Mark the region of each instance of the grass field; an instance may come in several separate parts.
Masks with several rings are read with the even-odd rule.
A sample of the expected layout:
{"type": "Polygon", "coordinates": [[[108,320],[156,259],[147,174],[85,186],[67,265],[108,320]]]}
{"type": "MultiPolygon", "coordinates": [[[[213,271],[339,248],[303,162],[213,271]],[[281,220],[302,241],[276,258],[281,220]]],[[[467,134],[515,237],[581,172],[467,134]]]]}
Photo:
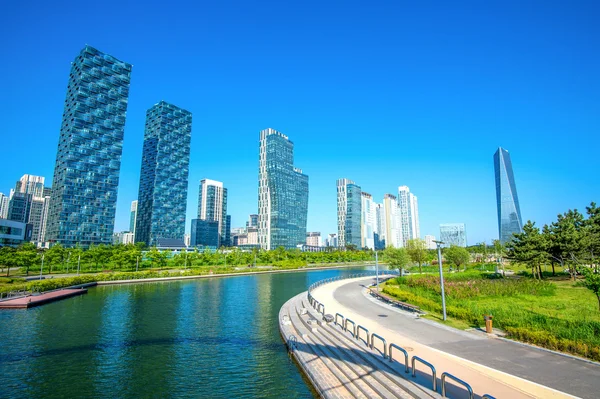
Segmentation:
{"type": "MultiPolygon", "coordinates": [[[[447,309],[449,324],[457,327],[484,326],[483,315],[493,315],[494,326],[503,329],[510,338],[532,343],[547,348],[568,352],[600,361],[600,315],[596,298],[592,292],[583,287],[579,287],[567,279],[548,281],[539,281],[523,277],[501,278],[490,279],[491,274],[474,271],[445,274],[445,285],[447,309]]],[[[442,311],[439,278],[433,275],[414,275],[391,280],[384,286],[384,292],[431,312],[430,318],[440,318],[442,311]]]]}

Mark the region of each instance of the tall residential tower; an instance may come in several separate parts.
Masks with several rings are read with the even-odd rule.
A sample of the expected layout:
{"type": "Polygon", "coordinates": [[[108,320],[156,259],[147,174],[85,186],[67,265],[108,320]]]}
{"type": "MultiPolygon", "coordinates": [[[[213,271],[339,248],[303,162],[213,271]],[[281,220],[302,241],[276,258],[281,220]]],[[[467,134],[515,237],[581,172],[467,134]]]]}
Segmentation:
{"type": "Polygon", "coordinates": [[[182,245],[184,239],[187,196],[192,119],[192,114],[188,111],[161,100],[146,112],[146,120],[138,201],[137,217],[135,227],[135,242],[143,242],[151,246],[157,245],[159,239],[170,239],[180,241],[182,245]]]}
{"type": "Polygon", "coordinates": [[[92,47],[86,46],[72,63],[59,139],[48,217],[47,240],[69,246],[77,244],[87,247],[91,244],[112,244],[125,121],[132,66],[92,47]]]}
{"type": "Polygon", "coordinates": [[[520,233],[523,227],[519,203],[510,155],[508,151],[500,147],[494,155],[494,163],[498,221],[499,235],[499,239],[503,244],[511,240],[514,233],[520,233]]]}
{"type": "Polygon", "coordinates": [[[408,186],[400,186],[398,189],[398,202],[400,223],[400,227],[402,231],[402,246],[406,246],[408,240],[420,238],[420,233],[417,197],[412,193],[410,191],[408,186]]]}
{"type": "Polygon", "coordinates": [[[231,245],[226,242],[227,230],[227,189],[223,187],[223,183],[221,182],[208,179],[204,179],[200,182],[198,202],[198,219],[208,221],[216,221],[218,225],[217,247],[231,245]]]}
{"type": "Polygon", "coordinates": [[[285,248],[295,248],[299,244],[304,244],[306,239],[306,229],[308,205],[308,176],[302,173],[301,169],[294,167],[293,160],[294,145],[287,136],[271,128],[260,131],[259,157],[258,228],[258,240],[261,248],[269,250],[281,246],[285,248]]]}

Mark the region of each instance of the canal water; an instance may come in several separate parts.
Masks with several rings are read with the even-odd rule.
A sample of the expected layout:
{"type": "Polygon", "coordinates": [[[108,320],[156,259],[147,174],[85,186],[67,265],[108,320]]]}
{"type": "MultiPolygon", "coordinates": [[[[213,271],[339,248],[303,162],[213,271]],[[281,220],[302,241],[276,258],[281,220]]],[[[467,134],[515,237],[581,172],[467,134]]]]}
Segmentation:
{"type": "Polygon", "coordinates": [[[90,288],[88,294],[27,310],[0,311],[0,398],[77,398],[312,398],[313,394],[294,363],[289,359],[278,329],[278,311],[288,299],[305,290],[313,282],[330,277],[355,273],[361,269],[347,269],[271,274],[153,283],[143,283],[90,288]]]}

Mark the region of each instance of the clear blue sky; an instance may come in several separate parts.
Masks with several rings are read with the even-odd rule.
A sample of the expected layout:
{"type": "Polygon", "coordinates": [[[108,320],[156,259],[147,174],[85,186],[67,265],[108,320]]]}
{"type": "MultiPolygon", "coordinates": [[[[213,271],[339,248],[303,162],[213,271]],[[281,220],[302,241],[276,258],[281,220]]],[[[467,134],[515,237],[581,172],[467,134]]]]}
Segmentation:
{"type": "Polygon", "coordinates": [[[352,178],[380,202],[385,192],[396,193],[398,185],[408,185],[419,198],[421,233],[439,235],[438,223],[465,222],[469,244],[498,237],[492,155],[499,145],[511,152],[523,217],[543,225],[571,207],[582,209],[592,200],[600,202],[600,47],[600,3],[596,1],[514,1],[420,2],[296,1],[145,2],[108,0],[100,2],[5,2],[0,8],[2,94],[0,98],[2,157],[0,191],[7,193],[23,173],[45,176],[51,182],[70,64],[86,43],[134,65],[125,133],[115,230],[128,229],[130,202],[137,197],[146,109],[163,99],[193,112],[193,125],[187,221],[196,216],[198,181],[205,177],[222,181],[229,190],[229,208],[233,226],[243,225],[248,214],[257,212],[258,131],[269,126],[286,133],[295,144],[296,165],[309,175],[310,190],[308,231],[337,232],[335,179],[342,177],[352,178]]]}

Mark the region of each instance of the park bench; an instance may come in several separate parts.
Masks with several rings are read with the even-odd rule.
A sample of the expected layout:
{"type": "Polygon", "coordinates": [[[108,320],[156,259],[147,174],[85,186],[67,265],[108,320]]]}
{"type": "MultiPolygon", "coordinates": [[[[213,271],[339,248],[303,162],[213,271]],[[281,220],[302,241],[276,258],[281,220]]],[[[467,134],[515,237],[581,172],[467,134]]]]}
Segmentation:
{"type": "Polygon", "coordinates": [[[369,288],[369,293],[374,297],[401,308],[409,311],[421,314],[425,313],[419,307],[411,304],[400,301],[382,292],[378,292],[372,288],[369,288]]]}

